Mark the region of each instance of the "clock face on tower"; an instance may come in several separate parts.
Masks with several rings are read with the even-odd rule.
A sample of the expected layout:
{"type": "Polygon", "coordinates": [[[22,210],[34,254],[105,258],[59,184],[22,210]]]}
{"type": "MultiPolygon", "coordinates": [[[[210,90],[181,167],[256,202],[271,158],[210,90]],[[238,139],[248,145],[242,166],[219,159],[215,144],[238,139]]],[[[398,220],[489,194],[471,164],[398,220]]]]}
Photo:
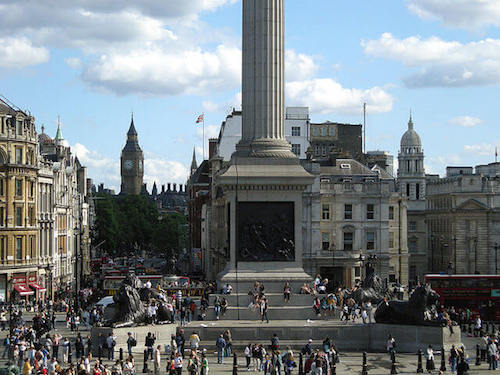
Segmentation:
{"type": "Polygon", "coordinates": [[[129,160],[125,160],[124,164],[125,168],[125,169],[129,170],[132,169],[133,165],[133,161],[129,160]]]}

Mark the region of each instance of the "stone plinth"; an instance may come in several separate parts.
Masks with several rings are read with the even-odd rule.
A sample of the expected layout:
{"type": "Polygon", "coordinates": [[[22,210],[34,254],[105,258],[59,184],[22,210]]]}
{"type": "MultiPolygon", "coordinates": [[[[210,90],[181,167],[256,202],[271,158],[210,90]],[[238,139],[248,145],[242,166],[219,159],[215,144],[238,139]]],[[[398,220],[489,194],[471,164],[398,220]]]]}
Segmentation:
{"type": "Polygon", "coordinates": [[[278,336],[283,346],[290,346],[299,351],[307,342],[310,337],[314,341],[315,347],[319,348],[322,341],[328,336],[341,351],[352,351],[385,352],[387,336],[391,334],[395,339],[397,344],[397,351],[401,353],[416,353],[421,348],[424,352],[428,345],[432,345],[435,350],[439,350],[443,347],[447,352],[453,344],[457,347],[462,346],[460,327],[454,327],[455,334],[450,335],[448,328],[436,327],[378,324],[347,324],[337,321],[303,321],[272,321],[268,324],[255,321],[229,321],[207,322],[195,322],[184,328],[187,337],[194,330],[198,331],[204,347],[212,349],[218,336],[227,329],[231,331],[234,347],[243,348],[250,342],[257,342],[267,345],[275,332],[278,336]]]}
{"type": "MultiPolygon", "coordinates": [[[[123,348],[125,358],[127,355],[127,346],[128,332],[131,332],[133,337],[137,340],[137,345],[132,350],[134,356],[140,355],[144,352],[145,346],[145,339],[149,331],[156,336],[155,345],[161,345],[163,350],[165,345],[170,345],[171,335],[176,333],[177,325],[175,324],[164,324],[160,325],[149,325],[133,327],[114,328],[108,327],[93,327],[91,331],[92,347],[92,351],[94,356],[98,355],[98,336],[100,332],[106,337],[112,332],[116,337],[115,358],[118,358],[118,353],[120,348],[123,348]]],[[[107,352],[105,350],[101,355],[105,357],[107,352]]]]}

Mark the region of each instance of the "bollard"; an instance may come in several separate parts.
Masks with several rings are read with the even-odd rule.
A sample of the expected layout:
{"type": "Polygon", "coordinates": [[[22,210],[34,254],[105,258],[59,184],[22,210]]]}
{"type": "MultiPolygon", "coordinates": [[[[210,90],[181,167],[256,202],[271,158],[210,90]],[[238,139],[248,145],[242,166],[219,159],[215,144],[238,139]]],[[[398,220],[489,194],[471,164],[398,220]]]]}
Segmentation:
{"type": "Polygon", "coordinates": [[[417,369],[417,373],[423,373],[422,358],[422,351],[420,348],[418,351],[418,358],[417,369]]]}
{"type": "Polygon", "coordinates": [[[102,353],[102,348],[99,344],[98,351],[98,357],[99,361],[101,361],[102,353]]]}
{"type": "Polygon", "coordinates": [[[445,351],[444,346],[443,348],[442,346],[441,353],[441,362],[440,371],[446,372],[445,356],[446,358],[445,351]]]}
{"type": "Polygon", "coordinates": [[[144,351],[144,363],[142,372],[144,373],[148,373],[148,363],[147,365],[148,359],[148,352],[146,348],[144,351]]]}
{"type": "Polygon", "coordinates": [[[391,362],[392,362],[391,366],[391,370],[390,374],[397,374],[396,363],[395,352],[396,351],[392,350],[391,355],[391,362]]]}
{"type": "Polygon", "coordinates": [[[301,375],[305,375],[303,369],[303,354],[301,353],[300,352],[299,357],[298,374],[301,375]]]}
{"type": "Polygon", "coordinates": [[[119,351],[119,360],[122,361],[123,361],[123,348],[120,348],[119,351]]]}
{"type": "Polygon", "coordinates": [[[238,374],[238,370],[237,355],[235,351],[233,354],[233,370],[232,375],[236,375],[238,374]]]}
{"type": "Polygon", "coordinates": [[[363,352],[363,358],[362,371],[361,375],[368,375],[367,364],[367,356],[366,352],[363,352]]]}
{"type": "Polygon", "coordinates": [[[478,366],[481,364],[480,353],[480,347],[478,343],[476,346],[476,360],[475,365],[478,366]]]}

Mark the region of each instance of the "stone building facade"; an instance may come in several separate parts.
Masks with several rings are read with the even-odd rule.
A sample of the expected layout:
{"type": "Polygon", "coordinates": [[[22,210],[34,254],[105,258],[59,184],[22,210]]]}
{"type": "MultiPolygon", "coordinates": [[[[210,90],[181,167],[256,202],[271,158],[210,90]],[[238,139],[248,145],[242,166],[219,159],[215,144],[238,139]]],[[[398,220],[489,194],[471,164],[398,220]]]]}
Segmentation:
{"type": "Polygon", "coordinates": [[[85,273],[85,262],[89,262],[90,245],[86,193],[80,186],[86,186],[86,170],[71,153],[68,144],[63,138],[59,127],[54,140],[46,135],[42,126],[42,134],[38,135],[35,128],[35,118],[5,101],[0,100],[0,300],[21,299],[35,300],[53,297],[57,290],[66,292],[66,287],[75,286],[74,273],[75,259],[79,256],[79,264],[85,273]]]}
{"type": "Polygon", "coordinates": [[[406,199],[397,192],[395,179],[382,170],[373,170],[352,159],[337,159],[334,166],[322,166],[319,177],[320,199],[319,215],[320,225],[320,234],[312,237],[320,237],[320,243],[304,254],[305,268],[309,273],[320,273],[322,277],[327,277],[334,285],[352,287],[356,281],[364,278],[364,269],[366,258],[376,256],[374,263],[376,272],[387,281],[407,283],[408,267],[408,254],[406,234],[406,199]]]}
{"type": "Polygon", "coordinates": [[[500,267],[499,263],[498,248],[500,244],[500,177],[500,163],[494,163],[476,167],[475,173],[473,167],[449,167],[444,178],[435,177],[427,180],[427,230],[429,234],[429,271],[434,273],[447,272],[462,274],[498,274],[500,267]]]}
{"type": "Polygon", "coordinates": [[[422,280],[429,267],[427,253],[428,241],[426,223],[426,178],[424,164],[424,152],[421,139],[419,135],[415,130],[413,121],[411,115],[408,124],[408,128],[401,138],[400,149],[398,156],[398,165],[397,180],[400,192],[406,196],[408,201],[407,217],[408,223],[407,227],[408,231],[407,237],[410,257],[409,262],[409,281],[415,284],[418,280],[422,280]]]}
{"type": "Polygon", "coordinates": [[[351,158],[360,161],[364,160],[362,145],[362,125],[356,124],[346,124],[327,121],[323,123],[310,123],[310,138],[311,154],[316,161],[322,164],[332,164],[331,158],[342,157],[351,158]]]}
{"type": "Polygon", "coordinates": [[[38,266],[39,262],[38,239],[37,197],[38,167],[37,163],[38,145],[34,117],[16,108],[9,103],[0,99],[0,265],[0,300],[6,300],[11,292],[23,297],[28,295],[32,295],[39,292],[30,288],[30,284],[38,284],[38,266]]]}

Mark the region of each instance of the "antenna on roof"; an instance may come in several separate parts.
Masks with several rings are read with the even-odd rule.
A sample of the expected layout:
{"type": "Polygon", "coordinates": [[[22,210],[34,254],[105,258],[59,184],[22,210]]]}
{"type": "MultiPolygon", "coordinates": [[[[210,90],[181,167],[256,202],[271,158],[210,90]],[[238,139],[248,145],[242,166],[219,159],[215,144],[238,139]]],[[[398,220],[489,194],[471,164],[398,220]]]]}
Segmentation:
{"type": "Polygon", "coordinates": [[[366,153],[366,108],[367,106],[366,101],[363,105],[363,114],[364,118],[363,129],[363,152],[366,153]]]}

